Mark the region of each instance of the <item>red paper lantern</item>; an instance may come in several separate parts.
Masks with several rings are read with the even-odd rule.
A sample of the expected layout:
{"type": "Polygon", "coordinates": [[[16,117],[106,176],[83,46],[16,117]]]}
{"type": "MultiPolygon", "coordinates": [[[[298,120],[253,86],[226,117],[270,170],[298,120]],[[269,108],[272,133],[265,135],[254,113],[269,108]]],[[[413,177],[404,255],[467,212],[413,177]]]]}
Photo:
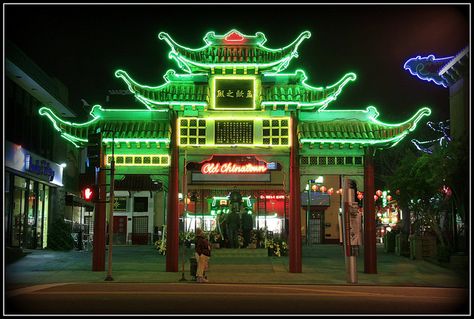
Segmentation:
{"type": "Polygon", "coordinates": [[[318,186],[314,184],[311,186],[311,188],[313,191],[317,191],[318,190],[318,186]]]}
{"type": "Polygon", "coordinates": [[[320,191],[324,193],[325,191],[326,193],[327,188],[325,186],[321,186],[320,189],[320,191]]]}
{"type": "Polygon", "coordinates": [[[327,191],[328,194],[331,195],[333,194],[334,190],[334,188],[329,188],[327,191]]]}
{"type": "Polygon", "coordinates": [[[391,195],[387,195],[386,197],[387,201],[391,201],[392,200],[392,196],[391,195]]]}
{"type": "Polygon", "coordinates": [[[357,196],[358,199],[361,200],[362,200],[364,196],[363,197],[363,193],[359,192],[359,194],[357,196]]]}
{"type": "Polygon", "coordinates": [[[382,192],[381,190],[377,190],[376,193],[377,196],[380,197],[381,197],[383,193],[382,192]]]}
{"type": "Polygon", "coordinates": [[[374,201],[377,201],[379,197],[376,195],[374,195],[374,201]]]}

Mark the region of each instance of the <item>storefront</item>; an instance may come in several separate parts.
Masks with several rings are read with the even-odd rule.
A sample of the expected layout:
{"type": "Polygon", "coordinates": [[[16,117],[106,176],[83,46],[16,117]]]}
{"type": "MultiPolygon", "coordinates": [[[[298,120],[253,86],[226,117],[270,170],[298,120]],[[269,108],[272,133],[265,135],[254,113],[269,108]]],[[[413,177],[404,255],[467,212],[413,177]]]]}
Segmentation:
{"type": "Polygon", "coordinates": [[[51,213],[52,197],[56,196],[56,190],[63,186],[62,182],[63,166],[45,159],[32,153],[18,145],[5,141],[5,217],[6,245],[10,247],[20,247],[30,249],[45,248],[47,245],[48,227],[48,223],[51,213]]]}
{"type": "MultiPolygon", "coordinates": [[[[301,242],[304,237],[308,243],[338,242],[341,237],[340,212],[350,208],[357,200],[349,190],[374,193],[374,173],[373,156],[375,151],[394,146],[415,128],[420,119],[432,112],[425,106],[404,122],[393,124],[379,121],[379,111],[373,106],[355,110],[328,109],[349,83],[357,79],[351,71],[331,85],[317,87],[306,84],[307,76],[301,69],[291,73],[282,73],[297,56],[299,44],[311,37],[310,31],[303,32],[291,43],[283,48],[275,49],[265,47],[266,37],[261,31],[252,36],[232,30],[222,36],[209,31],[204,38],[205,46],[194,50],[176,43],[167,33],[161,32],[158,37],[171,47],[169,57],[175,60],[182,74],[170,69],[164,76],[165,84],[154,87],[137,83],[124,70],[116,70],[115,75],[123,80],[133,94],[145,107],[141,109],[103,109],[99,104],[92,107],[90,121],[83,123],[71,123],[63,120],[47,107],[41,108],[40,114],[47,117],[62,136],[78,147],[86,147],[89,135],[102,129],[102,143],[106,158],[104,167],[110,167],[113,148],[117,181],[134,174],[145,174],[164,185],[166,200],[163,205],[167,217],[153,220],[165,220],[167,232],[167,271],[178,271],[178,238],[181,219],[189,230],[199,223],[206,229],[217,227],[219,217],[236,210],[243,216],[252,216],[252,228],[272,227],[273,232],[288,236],[290,272],[301,272],[301,242]],[[231,193],[240,199],[238,206],[232,206],[231,193]],[[315,182],[321,175],[326,182],[315,182]]],[[[375,260],[376,221],[373,200],[369,194],[363,204],[365,249],[369,273],[376,273],[375,260]]]]}

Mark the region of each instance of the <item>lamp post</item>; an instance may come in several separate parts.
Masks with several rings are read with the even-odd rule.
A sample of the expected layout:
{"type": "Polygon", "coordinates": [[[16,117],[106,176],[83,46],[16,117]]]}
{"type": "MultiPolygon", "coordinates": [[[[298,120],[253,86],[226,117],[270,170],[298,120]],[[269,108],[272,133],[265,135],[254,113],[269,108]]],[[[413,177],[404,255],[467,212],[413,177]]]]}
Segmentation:
{"type": "Polygon", "coordinates": [[[112,272],[112,257],[113,235],[113,219],[114,197],[114,174],[115,170],[114,149],[114,140],[115,134],[112,130],[112,152],[110,180],[110,194],[109,198],[110,202],[109,203],[110,207],[109,212],[109,240],[108,263],[108,272],[105,281],[113,281],[112,272]]]}
{"type": "Polygon", "coordinates": [[[196,222],[197,212],[196,203],[198,198],[197,197],[196,191],[193,191],[191,194],[190,200],[194,203],[194,230],[196,234],[196,222]]]}
{"type": "Polygon", "coordinates": [[[182,276],[180,280],[181,281],[187,281],[184,274],[185,273],[184,268],[185,270],[185,255],[186,245],[185,241],[186,235],[185,237],[186,229],[186,224],[187,202],[188,198],[187,193],[187,172],[186,168],[187,162],[186,155],[186,151],[185,149],[184,161],[184,165],[183,172],[184,170],[183,179],[183,212],[182,216],[183,222],[183,228],[182,259],[182,276]]]}
{"type": "Polygon", "coordinates": [[[307,192],[308,198],[307,203],[306,222],[306,245],[309,245],[309,218],[310,214],[311,198],[311,193],[310,195],[311,187],[311,180],[308,180],[307,187],[307,192]]]}

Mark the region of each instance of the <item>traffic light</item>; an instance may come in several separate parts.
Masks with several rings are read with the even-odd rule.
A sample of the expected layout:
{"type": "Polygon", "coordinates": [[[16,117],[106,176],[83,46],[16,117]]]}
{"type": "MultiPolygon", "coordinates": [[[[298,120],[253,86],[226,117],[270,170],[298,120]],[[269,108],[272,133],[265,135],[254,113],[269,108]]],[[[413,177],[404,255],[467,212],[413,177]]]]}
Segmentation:
{"type": "Polygon", "coordinates": [[[99,131],[99,133],[92,133],[88,134],[87,155],[88,165],[86,166],[93,167],[100,167],[100,162],[102,154],[102,135],[99,131]]]}
{"type": "Polygon", "coordinates": [[[95,185],[87,185],[89,186],[85,186],[82,190],[82,195],[85,200],[89,202],[94,202],[98,197],[98,187],[95,185]]]}

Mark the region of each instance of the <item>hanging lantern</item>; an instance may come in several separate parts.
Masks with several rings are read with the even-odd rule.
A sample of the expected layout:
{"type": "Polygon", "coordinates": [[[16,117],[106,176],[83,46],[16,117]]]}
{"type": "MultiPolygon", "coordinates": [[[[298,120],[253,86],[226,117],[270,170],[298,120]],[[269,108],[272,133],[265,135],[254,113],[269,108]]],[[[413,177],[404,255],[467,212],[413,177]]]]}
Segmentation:
{"type": "Polygon", "coordinates": [[[357,196],[358,199],[361,200],[363,199],[363,193],[359,192],[359,194],[357,196]]]}
{"type": "Polygon", "coordinates": [[[395,195],[400,195],[400,191],[398,188],[395,193],[397,194],[395,195]]]}
{"type": "Polygon", "coordinates": [[[374,195],[374,201],[377,201],[379,197],[376,195],[374,195]]]}
{"type": "Polygon", "coordinates": [[[333,194],[334,190],[334,188],[329,188],[327,191],[328,194],[331,195],[333,194]]]}
{"type": "Polygon", "coordinates": [[[386,197],[387,201],[391,201],[392,200],[392,196],[391,195],[387,195],[386,197]]]}
{"type": "Polygon", "coordinates": [[[311,188],[313,191],[317,191],[318,190],[318,186],[315,184],[314,183],[311,187],[311,188]]]}
{"type": "Polygon", "coordinates": [[[382,196],[382,191],[381,190],[377,190],[376,193],[377,196],[380,197],[382,196]]]}
{"type": "Polygon", "coordinates": [[[325,186],[321,186],[320,189],[321,192],[325,193],[327,189],[325,186]]]}

